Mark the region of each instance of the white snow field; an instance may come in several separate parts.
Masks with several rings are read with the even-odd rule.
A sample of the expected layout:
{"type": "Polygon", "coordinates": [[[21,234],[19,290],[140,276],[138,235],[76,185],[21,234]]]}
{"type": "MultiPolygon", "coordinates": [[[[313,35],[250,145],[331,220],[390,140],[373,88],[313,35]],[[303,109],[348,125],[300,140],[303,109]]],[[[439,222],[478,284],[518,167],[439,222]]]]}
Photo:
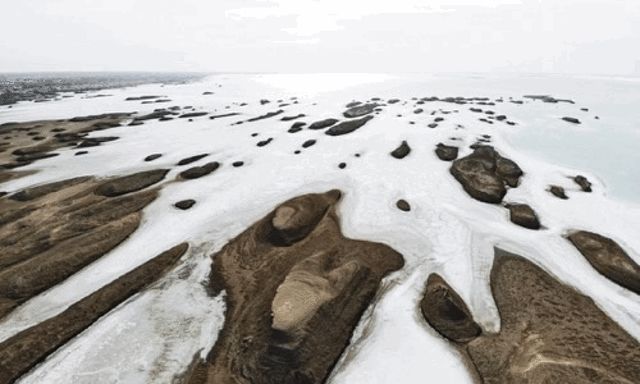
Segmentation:
{"type": "Polygon", "coordinates": [[[108,176],[164,167],[172,169],[166,181],[185,168],[174,166],[181,158],[209,152],[208,161],[221,161],[222,167],[212,174],[193,181],[164,183],[160,197],[144,210],[144,224],[119,247],[54,288],[30,300],[0,322],[0,341],[59,313],[78,300],[179,242],[189,241],[191,245],[186,261],[155,285],[119,306],[48,358],[19,382],[29,383],[168,383],[185,370],[196,354],[206,355],[224,321],[224,297],[211,298],[205,292],[212,254],[283,201],[301,194],[339,188],[344,192],[339,210],[345,236],[388,244],[405,257],[405,268],[387,277],[328,382],[335,384],[375,384],[472,383],[472,378],[458,352],[423,320],[418,306],[428,274],[438,271],[461,296],[485,330],[498,331],[500,324],[488,283],[495,244],[527,257],[561,281],[587,295],[634,337],[640,340],[640,297],[606,279],[562,236],[572,229],[587,229],[613,238],[640,264],[640,151],[640,81],[634,79],[494,76],[296,75],[220,75],[192,84],[163,86],[156,84],[107,91],[111,97],[85,98],[79,95],[47,103],[19,103],[12,108],[0,107],[0,123],[130,111],[147,112],[160,107],[189,105],[214,114],[238,112],[242,115],[211,120],[207,117],[160,122],[152,119],[139,126],[122,126],[106,132],[121,139],[91,149],[86,156],[76,157],[73,150],[60,150],[61,155],[21,168],[39,172],[1,184],[0,189],[9,192],[33,185],[83,175],[108,176]],[[504,201],[528,203],[538,214],[544,229],[535,232],[510,223],[507,208],[473,200],[449,173],[450,163],[439,160],[433,152],[438,142],[460,146],[460,158],[472,152],[469,148],[482,134],[491,135],[491,144],[503,155],[515,161],[526,172],[518,188],[510,189],[504,201]],[[306,123],[330,117],[341,118],[347,102],[374,98],[403,100],[386,106],[376,117],[354,133],[331,138],[320,129],[286,133],[291,124],[277,117],[239,125],[230,124],[278,109],[278,98],[288,103],[283,116],[304,113],[306,123]],[[415,98],[428,96],[503,97],[505,102],[486,108],[505,115],[518,125],[484,124],[467,106],[433,101],[420,106],[425,112],[414,115],[415,98]],[[165,95],[172,103],[144,105],[125,100],[126,96],[165,95]],[[551,104],[521,98],[532,93],[576,100],[576,104],[551,104]],[[388,154],[405,139],[412,148],[410,156],[398,161],[388,154]],[[585,193],[568,177],[583,174],[593,182],[593,193],[585,193]],[[546,191],[550,183],[564,186],[570,199],[561,201],[546,191]],[[188,211],[179,211],[171,205],[188,197],[198,202],[188,211]],[[394,204],[402,197],[413,206],[410,212],[399,211],[394,204]],[[580,117],[582,124],[576,126],[559,119],[564,116],[580,117]],[[427,127],[436,115],[446,118],[435,130],[427,127]],[[165,154],[150,164],[142,159],[153,152],[165,154]],[[301,144],[308,139],[317,139],[316,145],[302,150],[301,144]],[[257,142],[271,137],[275,140],[265,147],[256,147],[257,142]],[[429,115],[442,109],[459,113],[429,115]],[[244,167],[231,167],[233,161],[244,161],[244,167]],[[521,105],[508,102],[510,96],[525,103],[521,105]],[[260,98],[272,101],[261,106],[260,98]]]}

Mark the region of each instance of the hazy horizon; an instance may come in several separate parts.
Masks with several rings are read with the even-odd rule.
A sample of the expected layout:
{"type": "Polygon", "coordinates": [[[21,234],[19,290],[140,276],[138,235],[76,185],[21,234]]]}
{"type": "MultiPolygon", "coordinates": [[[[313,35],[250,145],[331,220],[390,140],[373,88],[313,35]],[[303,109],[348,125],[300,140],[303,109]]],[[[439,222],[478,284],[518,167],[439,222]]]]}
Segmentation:
{"type": "Polygon", "coordinates": [[[0,31],[5,38],[0,41],[0,73],[52,72],[191,72],[214,73],[475,73],[578,74],[624,76],[640,76],[640,51],[632,48],[640,46],[640,2],[632,0],[415,0],[340,2],[336,0],[223,0],[212,3],[195,0],[176,2],[165,0],[63,0],[57,1],[32,0],[2,5],[4,18],[0,31]]]}

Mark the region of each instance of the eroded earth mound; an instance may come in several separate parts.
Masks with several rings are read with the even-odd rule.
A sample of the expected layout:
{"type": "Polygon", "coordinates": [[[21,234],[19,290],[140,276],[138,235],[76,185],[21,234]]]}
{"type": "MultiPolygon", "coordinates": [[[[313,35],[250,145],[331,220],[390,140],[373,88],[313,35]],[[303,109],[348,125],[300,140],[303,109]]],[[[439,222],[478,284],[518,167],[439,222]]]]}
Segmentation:
{"type": "Polygon", "coordinates": [[[188,383],[222,383],[288,384],[323,383],[348,343],[354,328],[380,286],[381,279],[390,272],[400,269],[404,265],[402,256],[388,247],[381,244],[347,239],[341,233],[336,207],[341,194],[337,189],[321,194],[309,194],[287,201],[233,240],[214,256],[211,277],[213,295],[226,290],[228,307],[224,327],[213,350],[206,361],[199,362],[193,367],[187,380],[188,383]]]}

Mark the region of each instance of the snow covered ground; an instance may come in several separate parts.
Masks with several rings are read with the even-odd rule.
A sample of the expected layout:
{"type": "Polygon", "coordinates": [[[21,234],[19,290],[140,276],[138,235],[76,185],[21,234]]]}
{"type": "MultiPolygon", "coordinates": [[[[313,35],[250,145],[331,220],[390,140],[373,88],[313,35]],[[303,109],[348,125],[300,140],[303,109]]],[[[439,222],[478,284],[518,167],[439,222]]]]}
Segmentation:
{"type": "Polygon", "coordinates": [[[26,103],[0,108],[0,122],[61,118],[109,112],[146,111],[171,105],[190,105],[213,114],[239,112],[241,116],[211,120],[206,117],[159,122],[153,119],[140,126],[109,129],[108,134],[122,139],[91,149],[89,154],[77,158],[70,150],[22,169],[40,172],[2,184],[1,190],[14,191],[27,186],[83,175],[113,175],[163,167],[172,168],[169,181],[183,168],[174,166],[180,159],[204,152],[224,166],[209,176],[186,182],[164,184],[160,197],[144,211],[144,223],[125,243],[61,284],[27,302],[0,323],[0,341],[60,312],[76,301],[182,240],[192,243],[188,260],[156,285],[121,305],[58,351],[21,381],[25,383],[166,383],[186,368],[196,353],[207,354],[223,322],[224,297],[209,298],[204,289],[211,261],[209,256],[282,201],[301,194],[339,188],[345,193],[339,209],[344,232],[349,237],[386,243],[405,256],[406,266],[386,279],[383,288],[362,321],[330,380],[331,384],[362,383],[472,383],[461,356],[423,320],[418,305],[428,274],[438,271],[469,305],[476,320],[488,331],[500,329],[499,319],[488,285],[495,244],[529,258],[563,282],[592,297],[597,305],[640,341],[640,297],[599,275],[563,235],[571,229],[589,229],[615,239],[640,264],[640,172],[635,166],[640,160],[636,147],[640,142],[640,80],[595,78],[361,75],[216,75],[196,83],[181,85],[149,85],[109,91],[110,97],[88,98],[77,96],[49,103],[26,103]],[[433,152],[438,142],[460,146],[460,158],[471,152],[468,147],[484,134],[491,135],[492,144],[503,155],[515,161],[526,172],[519,187],[508,191],[505,202],[524,202],[534,207],[545,229],[535,232],[512,224],[504,207],[481,203],[469,197],[449,172],[450,163],[440,161],[433,152]],[[330,117],[340,118],[345,105],[352,100],[401,98],[403,102],[384,107],[384,111],[356,132],[334,138],[313,130],[286,133],[291,124],[275,118],[237,125],[231,123],[277,110],[278,98],[290,103],[297,96],[299,103],[286,106],[284,115],[307,114],[303,121],[310,122],[330,117]],[[530,100],[521,105],[505,102],[489,108],[519,123],[514,126],[481,123],[468,106],[433,101],[420,106],[426,111],[416,115],[411,97],[446,96],[521,98],[528,93],[575,99],[576,104],[550,104],[530,100]],[[143,105],[123,99],[143,95],[166,95],[172,103],[143,105]],[[583,174],[594,182],[594,193],[583,193],[568,176],[583,174]],[[399,161],[388,154],[406,139],[413,152],[399,161]],[[560,200],[545,191],[550,183],[565,186],[570,200],[560,200]],[[460,110],[446,116],[436,129],[426,128],[433,119],[431,111],[460,110]],[[175,210],[171,204],[190,197],[198,203],[188,211],[175,210]],[[410,202],[413,210],[404,213],[394,206],[400,197],[410,202]],[[578,116],[584,124],[572,125],[559,119],[563,116],[578,116]],[[152,152],[165,154],[150,164],[141,160],[152,152]],[[301,150],[301,144],[310,138],[319,140],[315,146],[301,150]],[[273,136],[273,143],[257,148],[257,142],[273,136]],[[244,161],[244,167],[231,167],[233,161],[244,161]],[[261,106],[259,99],[268,99],[272,102],[261,106]]]}

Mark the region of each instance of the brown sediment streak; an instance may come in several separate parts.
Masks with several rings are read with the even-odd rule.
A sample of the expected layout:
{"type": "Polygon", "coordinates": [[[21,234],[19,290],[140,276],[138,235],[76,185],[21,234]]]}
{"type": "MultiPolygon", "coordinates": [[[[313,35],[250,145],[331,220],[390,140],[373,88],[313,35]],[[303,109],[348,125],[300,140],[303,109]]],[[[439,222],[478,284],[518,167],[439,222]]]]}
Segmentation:
{"type": "Polygon", "coordinates": [[[28,188],[0,200],[0,247],[3,251],[0,255],[0,318],[17,306],[38,294],[60,283],[113,249],[130,236],[139,226],[142,215],[140,211],[157,197],[158,189],[141,190],[160,180],[166,171],[157,170],[101,180],[90,177],[76,178],[28,188]],[[108,191],[107,195],[117,197],[108,197],[100,192],[108,191]]]}
{"type": "Polygon", "coordinates": [[[183,243],[164,252],[77,302],[61,313],[45,321],[25,330],[6,340],[0,344],[0,384],[12,383],[30,370],[52,353],[87,328],[101,317],[126,300],[163,276],[168,270],[172,268],[188,249],[188,243],[183,243]]]}
{"type": "Polygon", "coordinates": [[[227,292],[227,309],[225,325],[207,360],[192,365],[184,381],[188,383],[212,383],[299,384],[324,382],[349,342],[352,332],[377,291],[384,276],[404,266],[402,256],[385,245],[370,242],[350,240],[342,235],[335,208],[341,192],[335,190],[320,194],[309,194],[289,200],[227,244],[220,252],[213,256],[213,267],[210,280],[212,293],[227,292]]]}

